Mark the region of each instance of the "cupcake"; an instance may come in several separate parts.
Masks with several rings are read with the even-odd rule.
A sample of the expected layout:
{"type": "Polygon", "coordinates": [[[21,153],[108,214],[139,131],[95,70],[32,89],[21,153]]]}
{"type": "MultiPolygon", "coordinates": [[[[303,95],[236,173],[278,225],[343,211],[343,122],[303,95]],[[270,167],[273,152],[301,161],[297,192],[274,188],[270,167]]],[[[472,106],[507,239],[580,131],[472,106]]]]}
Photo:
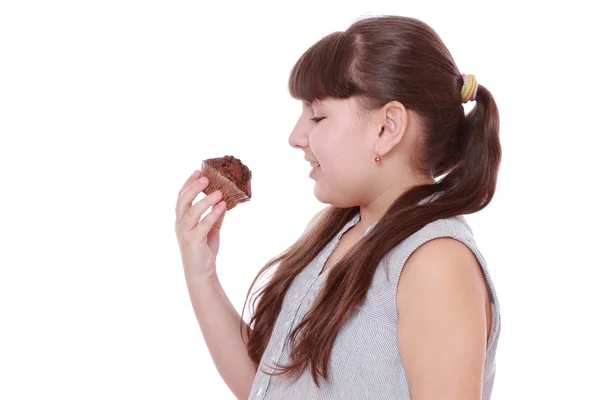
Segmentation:
{"type": "Polygon", "coordinates": [[[249,168],[238,159],[230,155],[224,156],[225,157],[206,159],[202,161],[201,175],[207,177],[209,181],[209,186],[202,192],[207,195],[219,189],[223,195],[222,200],[226,202],[226,209],[229,211],[239,204],[250,200],[251,196],[251,188],[250,183],[252,174],[249,168]]]}

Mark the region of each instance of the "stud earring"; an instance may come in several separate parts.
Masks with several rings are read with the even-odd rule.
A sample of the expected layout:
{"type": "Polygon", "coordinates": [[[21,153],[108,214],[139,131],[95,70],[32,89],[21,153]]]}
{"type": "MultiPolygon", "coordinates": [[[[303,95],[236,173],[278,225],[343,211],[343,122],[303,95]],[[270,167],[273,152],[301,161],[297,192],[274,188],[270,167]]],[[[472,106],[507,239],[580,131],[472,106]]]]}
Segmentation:
{"type": "Polygon", "coordinates": [[[381,161],[381,157],[380,159],[379,154],[377,150],[376,152],[375,163],[379,163],[381,161]]]}

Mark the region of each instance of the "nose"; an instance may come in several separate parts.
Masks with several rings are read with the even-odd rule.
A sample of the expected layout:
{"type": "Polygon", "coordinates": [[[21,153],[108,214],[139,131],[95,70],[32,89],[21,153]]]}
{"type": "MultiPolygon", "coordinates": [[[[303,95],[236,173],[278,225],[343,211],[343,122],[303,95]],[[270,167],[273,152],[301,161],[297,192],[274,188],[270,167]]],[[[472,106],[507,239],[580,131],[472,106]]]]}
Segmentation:
{"type": "Polygon", "coordinates": [[[288,143],[294,148],[304,148],[308,147],[308,133],[302,118],[301,116],[296,123],[288,139],[288,143]]]}

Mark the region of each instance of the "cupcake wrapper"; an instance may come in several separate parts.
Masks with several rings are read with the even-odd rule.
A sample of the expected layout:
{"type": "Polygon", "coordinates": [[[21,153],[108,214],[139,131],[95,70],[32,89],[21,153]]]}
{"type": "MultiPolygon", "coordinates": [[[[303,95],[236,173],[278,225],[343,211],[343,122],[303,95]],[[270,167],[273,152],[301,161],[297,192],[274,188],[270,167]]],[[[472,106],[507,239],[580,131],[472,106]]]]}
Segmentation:
{"type": "Polygon", "coordinates": [[[202,162],[201,175],[207,177],[209,181],[209,185],[203,192],[208,195],[217,190],[221,191],[223,195],[221,201],[226,201],[226,209],[229,211],[239,204],[250,200],[250,198],[232,182],[221,174],[220,172],[205,162],[202,162]]]}

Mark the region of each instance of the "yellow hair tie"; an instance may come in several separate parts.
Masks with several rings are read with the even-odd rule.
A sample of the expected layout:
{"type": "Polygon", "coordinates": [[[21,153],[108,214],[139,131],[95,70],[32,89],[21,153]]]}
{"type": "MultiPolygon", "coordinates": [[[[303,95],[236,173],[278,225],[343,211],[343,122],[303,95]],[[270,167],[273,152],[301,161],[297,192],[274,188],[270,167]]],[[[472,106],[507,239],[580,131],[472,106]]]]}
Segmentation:
{"type": "Polygon", "coordinates": [[[462,74],[463,81],[463,85],[461,90],[462,102],[465,103],[470,100],[475,101],[478,85],[475,76],[471,74],[462,74]]]}

